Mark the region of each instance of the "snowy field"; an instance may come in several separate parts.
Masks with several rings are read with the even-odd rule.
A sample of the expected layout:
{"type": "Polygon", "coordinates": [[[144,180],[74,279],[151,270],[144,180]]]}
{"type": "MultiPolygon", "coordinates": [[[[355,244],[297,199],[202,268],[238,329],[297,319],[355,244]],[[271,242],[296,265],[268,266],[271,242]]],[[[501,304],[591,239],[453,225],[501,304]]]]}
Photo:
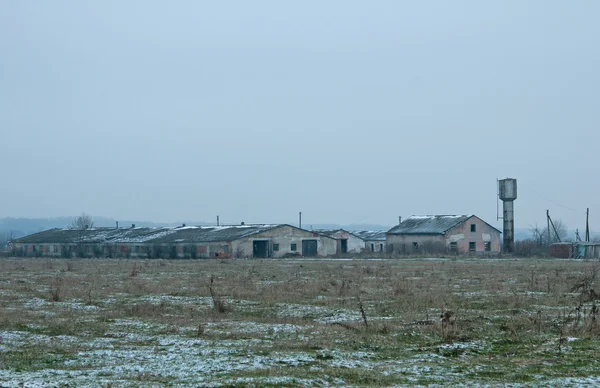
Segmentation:
{"type": "Polygon", "coordinates": [[[600,263],[594,261],[489,259],[365,260],[117,260],[1,259],[0,264],[0,386],[239,386],[536,386],[600,386],[600,312],[596,306],[600,263]]]}

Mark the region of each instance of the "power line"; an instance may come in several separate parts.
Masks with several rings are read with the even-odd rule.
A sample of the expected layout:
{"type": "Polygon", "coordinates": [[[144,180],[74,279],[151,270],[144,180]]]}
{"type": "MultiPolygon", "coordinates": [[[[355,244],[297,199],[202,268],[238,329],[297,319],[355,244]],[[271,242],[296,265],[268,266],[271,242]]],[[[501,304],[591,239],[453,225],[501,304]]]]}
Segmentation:
{"type": "MultiPolygon", "coordinates": [[[[536,194],[540,197],[558,206],[574,212],[579,212],[581,211],[561,204],[541,194],[535,190],[524,183],[519,182],[524,186],[524,187],[536,194]]],[[[581,212],[584,213],[585,215],[585,212],[581,212]]]]}

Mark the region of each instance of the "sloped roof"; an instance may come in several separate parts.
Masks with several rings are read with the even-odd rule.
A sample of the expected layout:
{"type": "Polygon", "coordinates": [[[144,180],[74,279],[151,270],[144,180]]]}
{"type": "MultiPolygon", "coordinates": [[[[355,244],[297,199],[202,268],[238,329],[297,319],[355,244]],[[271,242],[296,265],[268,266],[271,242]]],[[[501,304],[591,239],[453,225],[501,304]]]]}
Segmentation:
{"type": "Polygon", "coordinates": [[[250,225],[228,226],[201,227],[189,228],[184,228],[177,230],[175,234],[157,238],[158,239],[151,241],[157,243],[188,242],[190,243],[203,242],[226,242],[233,241],[270,230],[285,225],[277,225],[266,224],[262,225],[250,225]]]}
{"type": "Polygon", "coordinates": [[[316,233],[330,237],[336,233],[341,231],[345,231],[342,229],[312,229],[309,231],[316,233]]]}
{"type": "Polygon", "coordinates": [[[386,239],[386,231],[352,231],[351,233],[362,239],[366,241],[385,241],[386,239]]]}
{"type": "Polygon", "coordinates": [[[394,227],[387,232],[389,234],[406,234],[410,235],[425,234],[442,234],[472,217],[472,215],[428,215],[426,216],[411,216],[406,219],[400,224],[394,227]]]}
{"type": "Polygon", "coordinates": [[[334,235],[339,232],[343,232],[354,236],[358,238],[361,236],[357,236],[354,232],[345,230],[340,228],[341,229],[313,229],[309,231],[315,233],[316,233],[322,236],[328,237],[334,239],[338,239],[334,235]]]}
{"type": "Polygon", "coordinates": [[[13,241],[16,243],[66,243],[81,243],[130,242],[145,242],[163,235],[174,233],[174,228],[155,228],[141,227],[139,228],[92,228],[84,230],[55,228],[19,238],[13,241]]]}
{"type": "Polygon", "coordinates": [[[14,240],[13,243],[29,244],[41,243],[58,244],[97,243],[158,243],[228,242],[243,238],[278,227],[288,225],[278,224],[262,224],[260,225],[215,226],[151,227],[123,228],[93,228],[85,230],[63,229],[57,228],[37,233],[14,240]]]}

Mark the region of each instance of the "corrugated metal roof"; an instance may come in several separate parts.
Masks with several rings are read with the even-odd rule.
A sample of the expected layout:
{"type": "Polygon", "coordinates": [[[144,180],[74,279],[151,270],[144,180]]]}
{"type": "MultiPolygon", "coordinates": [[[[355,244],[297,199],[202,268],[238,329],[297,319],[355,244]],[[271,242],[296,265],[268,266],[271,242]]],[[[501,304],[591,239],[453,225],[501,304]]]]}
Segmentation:
{"type": "Polygon", "coordinates": [[[355,232],[344,230],[346,229],[312,229],[311,232],[316,233],[322,236],[328,237],[333,239],[337,239],[339,238],[334,235],[339,232],[340,232],[349,234],[358,238],[362,238],[354,233],[355,232]]]}
{"type": "Polygon", "coordinates": [[[343,231],[345,230],[341,229],[312,229],[309,231],[316,233],[330,237],[338,232],[343,231]]]}
{"type": "Polygon", "coordinates": [[[263,224],[261,225],[253,225],[201,227],[190,226],[180,227],[165,227],[153,228],[149,227],[127,228],[95,228],[84,230],[62,229],[52,229],[17,239],[13,242],[22,244],[35,243],[74,244],[81,243],[148,243],[215,242],[232,241],[285,225],[275,224],[263,224]]]}
{"type": "Polygon", "coordinates": [[[420,234],[442,234],[472,217],[472,215],[428,215],[426,216],[411,216],[406,219],[400,224],[394,227],[387,232],[389,234],[407,234],[411,235],[420,234]]]}
{"type": "Polygon", "coordinates": [[[351,231],[351,233],[362,239],[366,241],[385,241],[386,239],[386,231],[351,231]]]}
{"type": "Polygon", "coordinates": [[[191,243],[208,242],[216,242],[233,241],[276,228],[285,225],[276,225],[267,224],[263,225],[253,225],[231,226],[200,227],[193,229],[189,228],[176,231],[175,235],[170,235],[153,240],[154,243],[165,243],[174,242],[174,240],[184,240],[176,242],[187,242],[191,243]]]}

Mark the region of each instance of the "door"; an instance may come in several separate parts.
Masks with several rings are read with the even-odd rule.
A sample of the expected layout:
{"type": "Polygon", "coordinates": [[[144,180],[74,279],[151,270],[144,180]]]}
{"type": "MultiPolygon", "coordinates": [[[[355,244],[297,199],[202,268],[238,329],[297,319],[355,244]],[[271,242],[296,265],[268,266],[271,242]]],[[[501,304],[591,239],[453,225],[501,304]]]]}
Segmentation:
{"type": "Polygon", "coordinates": [[[256,258],[267,258],[269,257],[268,253],[268,241],[253,241],[253,257],[256,258]]]}
{"type": "Polygon", "coordinates": [[[303,240],[302,243],[302,256],[309,257],[316,257],[317,255],[317,240],[303,240]]]}

